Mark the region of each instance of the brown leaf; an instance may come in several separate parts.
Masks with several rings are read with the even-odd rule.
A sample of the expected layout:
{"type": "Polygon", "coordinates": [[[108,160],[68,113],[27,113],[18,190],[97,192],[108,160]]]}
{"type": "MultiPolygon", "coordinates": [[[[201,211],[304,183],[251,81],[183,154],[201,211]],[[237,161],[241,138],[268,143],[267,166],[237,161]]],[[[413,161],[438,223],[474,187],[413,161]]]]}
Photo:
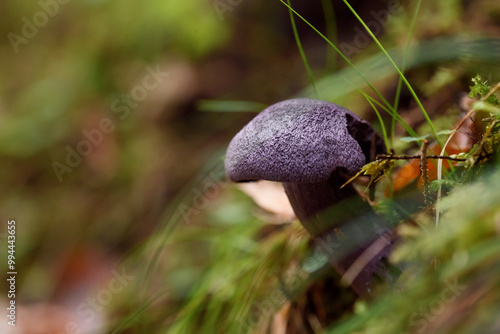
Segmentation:
{"type": "Polygon", "coordinates": [[[289,222],[295,218],[295,214],[292,208],[281,183],[266,181],[260,181],[256,182],[252,182],[242,183],[238,185],[240,189],[252,198],[258,206],[267,211],[276,214],[279,219],[279,223],[285,223],[289,222]]]}

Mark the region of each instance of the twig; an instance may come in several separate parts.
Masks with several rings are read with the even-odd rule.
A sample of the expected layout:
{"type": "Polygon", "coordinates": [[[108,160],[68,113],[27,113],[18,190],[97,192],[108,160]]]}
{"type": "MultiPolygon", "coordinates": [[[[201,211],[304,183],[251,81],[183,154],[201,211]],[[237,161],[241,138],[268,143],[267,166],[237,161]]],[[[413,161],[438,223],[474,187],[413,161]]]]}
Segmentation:
{"type": "MultiPolygon", "coordinates": [[[[445,154],[446,148],[449,143],[461,126],[464,124],[465,120],[472,116],[476,109],[472,108],[462,119],[449,136],[447,140],[442,148],[441,155],[445,154]]],[[[439,204],[441,197],[442,186],[443,185],[439,184],[436,201],[436,221],[435,219],[436,228],[439,224],[440,216],[439,204]]],[[[484,101],[492,95],[496,90],[500,89],[500,83],[498,83],[488,92],[489,93],[480,100],[484,101]]],[[[437,180],[441,180],[442,176],[442,164],[443,164],[442,160],[438,160],[437,171],[437,180]]]]}
{"type": "Polygon", "coordinates": [[[390,234],[386,233],[385,234],[376,239],[353,263],[343,275],[341,279],[341,282],[347,285],[352,285],[357,276],[361,273],[364,268],[389,245],[390,245],[392,240],[390,234]]]}
{"type": "Polygon", "coordinates": [[[487,94],[487,95],[483,96],[485,97],[480,100],[484,101],[487,100],[494,92],[500,89],[500,82],[496,84],[487,94]]]}
{"type": "MultiPolygon", "coordinates": [[[[379,160],[404,160],[419,159],[422,157],[419,155],[377,155],[376,159],[379,160]]],[[[457,158],[441,155],[426,155],[427,159],[440,159],[454,161],[460,162],[461,161],[466,161],[466,159],[462,158],[457,158]]]]}
{"type": "Polygon", "coordinates": [[[423,185],[424,203],[426,205],[428,204],[429,194],[429,186],[427,168],[427,155],[428,141],[424,139],[422,143],[422,146],[420,154],[420,165],[422,176],[423,185]]]}

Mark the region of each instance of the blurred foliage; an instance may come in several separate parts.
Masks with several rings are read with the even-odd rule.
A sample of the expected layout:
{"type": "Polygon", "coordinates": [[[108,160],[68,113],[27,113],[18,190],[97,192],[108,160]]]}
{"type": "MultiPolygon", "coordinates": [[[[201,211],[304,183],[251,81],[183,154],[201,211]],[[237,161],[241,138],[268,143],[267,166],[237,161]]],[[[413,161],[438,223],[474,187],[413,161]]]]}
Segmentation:
{"type": "MultiPolygon", "coordinates": [[[[400,280],[396,291],[388,290],[376,302],[368,306],[361,302],[353,317],[328,332],[333,333],[496,333],[500,328],[496,315],[500,312],[498,300],[500,285],[498,278],[500,267],[499,247],[500,229],[498,218],[500,214],[499,192],[500,173],[498,167],[498,157],[500,153],[498,136],[499,128],[492,126],[499,115],[495,115],[481,141],[468,152],[458,156],[468,159],[461,173],[460,182],[449,180],[439,180],[450,187],[449,194],[438,205],[440,211],[445,212],[438,227],[432,226],[432,221],[430,216],[420,214],[417,218],[418,226],[400,225],[400,232],[404,239],[399,247],[393,254],[393,261],[411,263],[411,267],[405,272],[400,280]],[[481,166],[476,165],[478,152],[481,152],[481,166]]],[[[479,75],[471,80],[475,83],[471,88],[471,96],[487,97],[492,91],[492,87],[483,82],[479,75]]]]}
{"type": "MultiPolygon", "coordinates": [[[[0,57],[3,65],[0,75],[0,181],[3,189],[0,199],[2,221],[17,219],[18,301],[24,313],[19,325],[34,325],[37,331],[60,333],[72,319],[81,322],[82,333],[212,333],[281,332],[316,333],[332,329],[334,333],[379,332],[493,333],[499,331],[498,315],[498,202],[500,178],[497,168],[498,114],[491,115],[490,134],[477,143],[487,145],[488,157],[474,175],[447,173],[450,195],[439,205],[446,212],[438,229],[432,226],[427,211],[410,212],[406,200],[422,195],[411,183],[404,191],[404,202],[386,201],[382,190],[377,193],[378,207],[399,224],[405,241],[393,257],[412,264],[396,291],[382,291],[372,303],[359,302],[348,288],[342,287],[322,254],[310,247],[308,238],[298,222],[275,225],[273,217],[224,180],[221,158],[227,142],[253,114],[269,104],[295,95],[314,96],[295,44],[287,8],[277,2],[243,1],[221,13],[211,1],[200,0],[140,2],[108,0],[90,0],[75,2],[2,2],[0,57]],[[124,267],[135,279],[91,320],[77,310],[109,285],[114,269],[124,267]],[[108,133],[102,133],[102,141],[58,179],[53,162],[67,165],[69,150],[77,150],[89,132],[100,128],[106,118],[115,127],[108,133]],[[114,105],[143,86],[150,69],[169,74],[138,104],[118,113],[114,105]],[[438,307],[437,302],[455,278],[461,292],[453,300],[438,307]],[[48,312],[53,305],[71,313],[44,313],[43,318],[33,310],[39,305],[48,312]],[[26,33],[43,11],[52,11],[46,22],[26,33]]],[[[449,132],[463,111],[460,99],[477,73],[473,94],[484,96],[489,85],[499,81],[500,7],[496,0],[423,2],[408,51],[408,25],[414,12],[414,2],[401,3],[398,11],[382,23],[372,16],[387,9],[387,1],[356,1],[351,2],[365,21],[382,25],[376,35],[399,66],[407,51],[406,74],[422,98],[437,130],[449,132]]],[[[359,24],[340,1],[291,2],[293,7],[332,40],[358,49],[349,58],[389,101],[398,87],[394,68],[370,40],[360,46],[359,24]]],[[[297,20],[297,29],[322,98],[339,103],[374,122],[373,110],[357,89],[365,89],[365,83],[307,26],[297,20]]],[[[404,88],[397,109],[407,123],[420,137],[432,133],[404,88]]],[[[418,148],[415,143],[397,140],[408,134],[398,125],[393,145],[397,152],[411,153],[418,148]]],[[[484,105],[486,112],[498,110],[493,96],[484,105]]],[[[384,113],[381,119],[389,129],[392,117],[384,113]]]]}
{"type": "Polygon", "coordinates": [[[497,167],[484,173],[478,181],[472,184],[457,186],[447,198],[442,202],[440,207],[445,213],[438,228],[433,228],[428,220],[426,229],[405,227],[405,243],[393,254],[396,260],[412,261],[412,268],[396,291],[389,291],[372,305],[358,308],[357,314],[349,320],[329,332],[336,333],[493,333],[498,331],[500,325],[497,315],[500,310],[498,299],[500,288],[498,276],[500,270],[498,217],[500,213],[499,200],[500,173],[497,167]]]}
{"type": "Polygon", "coordinates": [[[480,75],[478,75],[471,79],[474,85],[470,87],[469,97],[473,98],[478,97],[476,98],[482,99],[486,98],[484,101],[493,105],[499,106],[499,101],[495,94],[489,94],[492,88],[488,83],[488,82],[483,80],[480,75]]]}

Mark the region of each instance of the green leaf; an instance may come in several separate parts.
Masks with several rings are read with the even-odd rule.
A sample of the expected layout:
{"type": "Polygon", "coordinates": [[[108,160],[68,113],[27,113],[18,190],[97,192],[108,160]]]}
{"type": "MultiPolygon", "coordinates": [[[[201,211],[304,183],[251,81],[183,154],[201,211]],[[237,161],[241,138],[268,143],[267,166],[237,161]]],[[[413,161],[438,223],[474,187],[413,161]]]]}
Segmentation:
{"type": "Polygon", "coordinates": [[[455,187],[458,183],[458,182],[452,180],[446,179],[438,179],[440,180],[435,180],[430,183],[430,189],[433,191],[438,191],[440,185],[441,186],[451,189],[455,187]]]}
{"type": "MultiPolygon", "coordinates": [[[[401,141],[406,142],[417,142],[427,138],[431,135],[429,134],[428,134],[418,137],[404,137],[400,138],[401,141]]],[[[449,135],[454,131],[452,130],[443,130],[436,133],[439,135],[449,135]]]]}
{"type": "Polygon", "coordinates": [[[374,182],[376,182],[384,176],[389,174],[395,164],[395,160],[387,159],[380,159],[369,163],[363,166],[360,171],[345,183],[341,188],[350,183],[360,175],[365,175],[370,176],[370,181],[368,187],[374,182]]]}
{"type": "Polygon", "coordinates": [[[415,142],[420,141],[429,137],[431,135],[429,134],[418,137],[404,137],[400,138],[401,141],[406,142],[415,142]]]}
{"type": "MultiPolygon", "coordinates": [[[[491,86],[488,83],[486,79],[484,82],[479,74],[475,76],[477,77],[472,78],[472,83],[473,81],[474,85],[469,87],[471,91],[470,92],[469,97],[473,98],[477,98],[481,99],[485,97],[491,90],[491,86]]],[[[495,95],[492,95],[486,99],[486,102],[490,103],[490,104],[498,106],[500,103],[498,99],[495,95]]]]}
{"type": "Polygon", "coordinates": [[[500,108],[490,103],[481,101],[477,101],[473,106],[474,110],[482,111],[497,115],[500,115],[500,108]]]}

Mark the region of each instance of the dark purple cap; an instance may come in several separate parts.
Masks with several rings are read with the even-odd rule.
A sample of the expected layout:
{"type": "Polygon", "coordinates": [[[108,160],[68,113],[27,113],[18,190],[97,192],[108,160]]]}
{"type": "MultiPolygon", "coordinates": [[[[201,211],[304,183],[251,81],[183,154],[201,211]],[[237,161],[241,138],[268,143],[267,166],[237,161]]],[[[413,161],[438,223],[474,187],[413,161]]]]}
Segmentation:
{"type": "MultiPolygon", "coordinates": [[[[230,143],[226,154],[225,167],[229,179],[236,182],[264,180],[299,183],[314,183],[326,181],[337,168],[342,168],[349,174],[354,174],[369,160],[372,137],[375,132],[370,124],[348,110],[333,103],[314,99],[301,98],[282,101],[270,106],[260,113],[237,134],[230,143]]],[[[376,134],[376,143],[377,153],[384,153],[385,149],[381,138],[376,134]]]]}

